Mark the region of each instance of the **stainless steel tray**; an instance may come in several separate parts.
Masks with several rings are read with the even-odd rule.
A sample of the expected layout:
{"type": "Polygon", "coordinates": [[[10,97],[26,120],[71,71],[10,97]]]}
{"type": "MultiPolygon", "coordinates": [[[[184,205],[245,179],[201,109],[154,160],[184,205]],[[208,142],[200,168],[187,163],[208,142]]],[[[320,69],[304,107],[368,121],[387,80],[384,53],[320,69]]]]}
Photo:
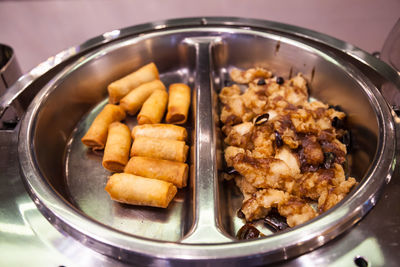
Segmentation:
{"type": "MultiPolygon", "coordinates": [[[[316,248],[337,237],[323,247],[283,264],[301,264],[303,260],[308,261],[336,264],[353,261],[357,254],[364,257],[370,262],[391,264],[397,257],[383,257],[382,244],[377,241],[368,241],[372,235],[368,230],[379,218],[369,215],[344,235],[336,236],[360,219],[375,203],[379,190],[366,190],[371,194],[363,205],[355,211],[347,210],[339,225],[333,225],[334,220],[324,220],[332,224],[328,227],[303,227],[287,233],[296,237],[295,241],[276,243],[285,246],[267,255],[270,248],[260,240],[248,242],[237,242],[233,236],[242,223],[235,216],[235,211],[241,204],[231,185],[225,186],[230,190],[218,190],[223,187],[218,179],[217,148],[218,137],[215,122],[214,91],[226,80],[229,67],[235,62],[240,67],[248,67],[259,62],[245,60],[246,54],[235,54],[216,45],[217,53],[212,53],[210,44],[217,44],[227,36],[249,41],[259,38],[269,39],[268,43],[256,47],[261,54],[266,46],[271,58],[285,52],[285,46],[301,45],[304,50],[312,52],[301,56],[314,56],[321,50],[340,62],[344,58],[355,64],[360,71],[371,76],[371,81],[378,87],[385,81],[399,82],[385,64],[358,52],[350,56],[337,46],[340,42],[327,42],[328,37],[312,34],[308,38],[298,29],[294,31],[285,25],[248,20],[202,18],[170,22],[166,24],[146,25],[117,33],[103,34],[103,42],[113,42],[92,52],[74,56],[63,54],[70,58],[45,74],[37,67],[39,79],[19,83],[32,90],[43,89],[31,105],[21,127],[19,146],[19,162],[27,181],[27,187],[39,208],[51,223],[68,237],[64,238],[54,231],[51,235],[74,251],[78,248],[90,260],[116,265],[115,261],[92,251],[89,247],[115,258],[129,261],[139,259],[144,264],[164,264],[168,263],[184,264],[207,263],[222,264],[258,264],[283,260],[316,248]],[[103,190],[107,173],[102,169],[99,156],[86,151],[78,140],[101,105],[90,109],[104,98],[104,90],[96,90],[92,87],[103,87],[108,81],[130,70],[129,64],[136,65],[149,58],[125,60],[126,55],[115,47],[129,47],[133,54],[147,53],[141,47],[147,48],[148,55],[165,46],[172,49],[156,60],[163,74],[162,79],[167,83],[174,81],[183,81],[195,88],[192,115],[197,119],[185,126],[196,131],[191,139],[192,149],[193,178],[191,186],[181,192],[168,210],[133,207],[112,203],[103,190]],[[26,149],[31,149],[31,143],[35,146],[39,171],[51,186],[50,191],[27,170],[28,159],[20,154],[26,149]],[[78,88],[68,98],[64,98],[63,90],[74,85],[78,88]],[[63,160],[65,164],[62,172],[57,166],[60,154],[64,154],[63,160]],[[372,246],[382,253],[370,258],[368,251],[372,246]],[[360,55],[375,64],[373,68],[357,59],[360,55]],[[29,126],[45,122],[38,132],[33,132],[29,126]],[[172,260],[163,256],[162,247],[168,247],[172,260]],[[88,75],[95,76],[94,83],[85,84],[85,79],[88,75]],[[118,55],[107,59],[107,53],[120,53],[120,63],[116,62],[118,55]],[[40,117],[30,121],[28,116],[40,110],[40,117]],[[69,141],[67,145],[54,146],[59,140],[69,141]],[[116,67],[104,76],[104,71],[110,65],[116,67]],[[69,114],[65,121],[56,121],[64,114],[69,114]],[[223,258],[218,258],[227,250],[232,251],[223,258]],[[68,130],[52,132],[51,127],[68,130]],[[163,38],[170,31],[174,38],[163,38]],[[139,42],[149,43],[143,46],[133,45],[139,42]],[[45,101],[56,104],[40,106],[45,101]],[[83,243],[85,247],[76,243],[71,237],[83,243]],[[161,48],[154,44],[156,39],[161,43],[161,48]],[[57,124],[67,124],[65,129],[57,124]],[[132,250],[140,253],[129,254],[132,250]],[[76,216],[84,219],[76,221],[76,216]],[[85,118],[77,122],[86,113],[85,118]],[[63,201],[67,206],[59,205],[63,201]],[[168,65],[175,59],[175,64],[168,65]],[[229,61],[224,56],[229,55],[229,61]]],[[[297,59],[299,55],[287,54],[271,65],[275,71],[302,71],[310,75],[325,65],[316,59],[312,65],[297,64],[292,70],[288,69],[284,61],[291,57],[297,59]]],[[[8,148],[15,146],[17,131],[1,131],[1,136],[8,148]]],[[[343,98],[333,96],[328,94],[313,92],[316,97],[345,102],[343,98]]],[[[35,228],[35,223],[28,222],[30,229],[34,229],[34,244],[38,244],[37,237],[47,240],[35,228]]],[[[11,151],[3,166],[16,165],[15,154],[11,151]]],[[[355,166],[352,171],[362,173],[367,171],[360,160],[355,166]]],[[[398,197],[398,187],[393,192],[384,194],[383,200],[398,197]]],[[[388,223],[398,225],[398,213],[392,213],[388,223]]],[[[31,205],[40,226],[47,223],[31,205]]],[[[10,216],[17,220],[23,217],[10,209],[10,216]]],[[[7,184],[7,188],[22,188],[20,182],[16,185],[7,184]]],[[[386,214],[385,207],[370,211],[386,214]]],[[[314,81],[315,85],[324,80],[317,74],[314,81]]],[[[98,39],[87,47],[94,48],[100,43],[98,39]]],[[[10,173],[17,178],[14,168],[7,167],[10,173]]],[[[70,255],[61,247],[59,255],[70,255]]],[[[366,146],[363,151],[368,151],[368,142],[360,138],[366,146]]],[[[372,129],[371,142],[377,137],[372,129]]],[[[368,123],[363,121],[364,129],[368,129],[368,123]]],[[[354,103],[354,109],[360,108],[360,104],[354,103]]],[[[59,248],[52,242],[49,247],[59,248]]],[[[391,236],[382,237],[386,242],[391,236]]],[[[25,194],[25,203],[30,203],[25,194]]],[[[375,103],[378,108],[383,103],[375,103]]]]}

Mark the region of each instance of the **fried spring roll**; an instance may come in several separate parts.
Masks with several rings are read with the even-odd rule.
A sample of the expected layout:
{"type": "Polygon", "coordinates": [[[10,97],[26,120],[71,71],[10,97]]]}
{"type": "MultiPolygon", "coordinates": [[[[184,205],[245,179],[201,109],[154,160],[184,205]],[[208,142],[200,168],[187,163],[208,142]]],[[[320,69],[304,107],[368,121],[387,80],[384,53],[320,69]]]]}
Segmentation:
{"type": "Polygon", "coordinates": [[[155,90],[150,96],[144,103],[137,117],[138,124],[152,124],[161,122],[162,119],[164,115],[168,99],[168,94],[166,91],[160,90],[155,90]]]}
{"type": "Polygon", "coordinates": [[[179,162],[143,157],[132,157],[129,161],[125,167],[124,172],[129,173],[140,176],[166,181],[172,183],[179,188],[185,187],[187,185],[188,171],[188,165],[184,163],[179,162]]]}
{"type": "Polygon", "coordinates": [[[156,80],[146,83],[143,84],[131,91],[124,97],[120,100],[120,104],[123,109],[129,114],[131,115],[135,115],[142,106],[143,104],[153,92],[157,90],[161,90],[166,91],[166,89],[163,83],[159,80],[156,80]]]}
{"type": "Polygon", "coordinates": [[[187,132],[185,128],[183,127],[171,124],[146,124],[144,125],[140,125],[133,127],[131,134],[133,139],[134,139],[140,136],[152,137],[156,138],[171,139],[181,141],[185,141],[187,137],[187,132]]]}
{"type": "Polygon", "coordinates": [[[171,84],[169,88],[168,113],[167,111],[166,119],[167,123],[183,124],[187,121],[188,112],[190,104],[191,91],[189,87],[185,84],[179,83],[171,84]]]}
{"type": "Polygon", "coordinates": [[[113,104],[117,103],[126,95],[132,90],[137,87],[144,83],[159,79],[159,75],[157,67],[154,63],[150,63],[131,73],[116,81],[115,81],[108,85],[109,102],[113,104]]]}
{"type": "Polygon", "coordinates": [[[120,106],[109,104],[107,104],[103,109],[97,116],[86,133],[81,140],[86,146],[90,147],[94,150],[98,150],[103,149],[106,143],[109,125],[113,122],[118,121],[125,119],[126,115],[124,110],[120,106]]]}
{"type": "Polygon", "coordinates": [[[110,176],[105,188],[105,189],[109,194],[112,200],[123,203],[135,205],[159,207],[166,208],[177,192],[177,188],[171,183],[160,180],[142,177],[131,174],[123,173],[117,173],[110,176]]]}
{"type": "Polygon", "coordinates": [[[129,159],[129,153],[131,145],[131,139],[130,130],[127,125],[119,122],[114,122],[109,125],[108,131],[108,135],[105,147],[102,164],[104,168],[112,172],[122,172],[129,159]]]}
{"type": "Polygon", "coordinates": [[[152,158],[162,159],[181,162],[185,162],[187,157],[188,147],[184,141],[179,141],[168,139],[162,139],[147,137],[137,137],[133,142],[131,151],[130,156],[140,156],[152,158]]]}

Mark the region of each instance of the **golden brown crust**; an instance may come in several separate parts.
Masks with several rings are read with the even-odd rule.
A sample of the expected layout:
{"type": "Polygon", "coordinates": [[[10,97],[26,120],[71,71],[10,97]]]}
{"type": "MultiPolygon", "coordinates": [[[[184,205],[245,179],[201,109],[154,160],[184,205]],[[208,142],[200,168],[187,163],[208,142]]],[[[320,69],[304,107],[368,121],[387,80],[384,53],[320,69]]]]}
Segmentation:
{"type": "Polygon", "coordinates": [[[109,104],[107,104],[94,120],[86,133],[81,140],[83,144],[84,144],[94,150],[98,150],[103,149],[106,143],[108,131],[108,128],[111,123],[116,121],[120,121],[124,119],[126,115],[124,111],[120,106],[109,104]]]}
{"type": "Polygon", "coordinates": [[[166,91],[160,90],[155,90],[150,96],[144,103],[137,117],[137,120],[139,125],[146,124],[153,124],[161,122],[162,118],[163,118],[167,103],[168,99],[168,94],[166,91]]]}
{"type": "Polygon", "coordinates": [[[129,154],[131,143],[130,129],[125,124],[118,122],[114,122],[109,125],[108,135],[103,157],[102,165],[106,169],[113,172],[121,172],[124,168],[127,163],[129,158],[129,154]]]}
{"type": "Polygon", "coordinates": [[[244,84],[249,83],[258,78],[269,78],[273,75],[272,74],[271,72],[263,68],[258,67],[256,68],[252,68],[245,70],[233,69],[230,73],[230,75],[233,81],[244,84]]]}
{"type": "Polygon", "coordinates": [[[159,79],[159,75],[157,67],[154,63],[150,63],[145,65],[134,72],[125,76],[119,80],[115,81],[108,85],[109,102],[112,104],[116,104],[117,103],[132,90],[142,84],[149,82],[153,80],[159,79]]]}
{"type": "Polygon", "coordinates": [[[167,208],[172,199],[176,195],[177,189],[173,184],[160,180],[147,178],[125,173],[117,173],[110,176],[105,188],[105,189],[113,200],[119,202],[134,205],[149,206],[167,208]]]}
{"type": "Polygon", "coordinates": [[[183,141],[179,141],[167,139],[161,139],[143,136],[135,138],[135,139],[132,145],[130,157],[137,156],[147,157],[154,158],[175,161],[181,162],[185,162],[187,157],[188,147],[183,141]]]}
{"type": "Polygon", "coordinates": [[[181,188],[187,186],[188,172],[189,166],[185,163],[189,147],[185,143],[188,134],[185,128],[171,124],[161,124],[169,99],[168,111],[166,121],[176,124],[186,123],[190,104],[191,90],[186,84],[170,84],[170,94],[168,94],[163,82],[159,80],[159,74],[155,63],[150,63],[135,71],[109,84],[107,88],[109,95],[109,104],[100,112],[83,138],[82,142],[93,149],[101,149],[105,148],[102,163],[103,167],[112,172],[118,172],[125,171],[125,173],[116,173],[110,177],[105,188],[112,200],[127,204],[160,207],[166,208],[177,192],[177,187],[181,188]],[[133,115],[139,112],[136,119],[139,124],[130,131],[127,125],[119,122],[125,118],[126,114],[133,115]]]}
{"type": "Polygon", "coordinates": [[[159,90],[166,91],[166,89],[163,83],[159,80],[153,80],[153,81],[142,84],[136,88],[131,91],[125,96],[120,100],[120,104],[123,109],[130,115],[134,115],[139,111],[143,104],[149,97],[154,91],[159,90]]]}
{"type": "Polygon", "coordinates": [[[174,84],[170,84],[169,90],[168,111],[166,117],[166,122],[169,123],[180,124],[184,124],[187,120],[188,112],[190,105],[191,89],[185,84],[178,83],[174,84]]]}
{"type": "Polygon", "coordinates": [[[172,183],[179,188],[185,187],[187,185],[188,171],[188,164],[179,162],[143,157],[132,157],[129,161],[124,170],[125,173],[129,173],[134,174],[140,176],[166,181],[172,183]]]}
{"type": "Polygon", "coordinates": [[[145,125],[141,125],[135,126],[132,130],[131,134],[133,139],[134,139],[141,136],[158,138],[165,139],[169,139],[181,141],[185,141],[187,137],[187,132],[185,128],[183,127],[171,124],[149,124],[145,125]]]}

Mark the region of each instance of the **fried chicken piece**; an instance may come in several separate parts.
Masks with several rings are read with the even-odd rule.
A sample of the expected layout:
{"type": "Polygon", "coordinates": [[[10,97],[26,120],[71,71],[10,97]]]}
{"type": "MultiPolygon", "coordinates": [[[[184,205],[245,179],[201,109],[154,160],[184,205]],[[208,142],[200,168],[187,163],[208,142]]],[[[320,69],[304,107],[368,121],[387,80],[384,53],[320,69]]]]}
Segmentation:
{"type": "Polygon", "coordinates": [[[235,157],[239,154],[245,154],[245,150],[242,148],[237,147],[233,146],[229,146],[224,149],[225,160],[228,167],[233,167],[233,161],[235,157]]]}
{"type": "Polygon", "coordinates": [[[288,147],[284,146],[276,150],[275,158],[283,161],[287,164],[291,171],[291,175],[294,176],[300,174],[300,162],[296,154],[291,151],[288,147]]]}
{"type": "Polygon", "coordinates": [[[328,117],[331,121],[336,117],[341,120],[343,120],[346,116],[347,115],[343,112],[338,111],[332,108],[327,109],[324,115],[328,117]]]}
{"type": "Polygon", "coordinates": [[[238,83],[240,84],[244,84],[249,83],[253,81],[257,78],[270,78],[272,75],[272,73],[266,69],[257,67],[258,68],[251,68],[246,70],[234,69],[230,72],[230,75],[233,81],[238,83]]]}
{"type": "Polygon", "coordinates": [[[220,117],[221,122],[225,124],[226,125],[234,125],[243,122],[251,121],[255,116],[255,113],[251,110],[247,108],[244,104],[242,96],[235,96],[231,98],[229,98],[228,103],[223,106],[220,117]]]}
{"type": "Polygon", "coordinates": [[[226,125],[232,125],[240,123],[243,121],[242,117],[243,117],[246,111],[242,100],[240,96],[236,96],[228,99],[226,104],[223,106],[220,117],[221,122],[226,125]]]}
{"type": "Polygon", "coordinates": [[[234,179],[235,181],[236,186],[239,188],[242,193],[244,197],[243,203],[244,202],[251,198],[253,194],[257,192],[257,188],[254,187],[254,186],[247,182],[247,180],[242,177],[244,176],[239,175],[235,175],[234,179]]]}
{"type": "Polygon", "coordinates": [[[283,141],[288,147],[292,149],[296,149],[300,146],[301,142],[301,141],[293,129],[289,128],[286,128],[281,135],[281,137],[283,141]]]}
{"type": "MultiPolygon", "coordinates": [[[[290,81],[294,87],[299,89],[300,90],[302,94],[304,94],[308,95],[307,81],[306,80],[302,74],[303,73],[298,73],[295,77],[291,78],[290,81]]],[[[307,101],[307,100],[308,99],[304,100],[307,101]]]]}
{"type": "Polygon", "coordinates": [[[246,108],[250,110],[256,115],[258,115],[266,113],[267,111],[268,106],[266,105],[268,101],[268,97],[265,94],[263,90],[259,90],[259,87],[256,85],[251,83],[248,88],[241,96],[243,100],[243,102],[246,108]]]}
{"type": "Polygon", "coordinates": [[[278,212],[287,219],[287,222],[290,227],[293,227],[314,218],[318,214],[314,210],[308,203],[301,199],[291,195],[288,193],[281,190],[271,189],[262,189],[253,194],[251,198],[248,198],[244,201],[241,209],[247,221],[251,221],[263,218],[267,215],[272,208],[277,208],[278,212]]]}
{"type": "Polygon", "coordinates": [[[279,84],[275,81],[271,80],[272,82],[268,84],[266,91],[268,96],[268,101],[272,102],[278,100],[283,99],[287,103],[295,107],[302,104],[308,100],[308,96],[307,83],[303,76],[299,73],[298,75],[287,81],[282,85],[279,84]]]}
{"type": "Polygon", "coordinates": [[[247,221],[251,221],[263,218],[267,215],[271,208],[278,207],[278,205],[286,203],[289,198],[289,194],[284,192],[284,191],[272,189],[263,189],[253,193],[252,197],[244,200],[243,204],[241,209],[247,221]]]}
{"type": "Polygon", "coordinates": [[[303,76],[299,73],[294,77],[284,84],[285,92],[285,100],[295,106],[301,105],[308,100],[308,96],[307,83],[303,76]]]}
{"type": "Polygon", "coordinates": [[[222,104],[228,104],[230,98],[240,96],[241,92],[240,88],[238,85],[234,84],[234,85],[227,87],[222,88],[221,92],[219,94],[219,98],[222,104]]]}
{"type": "Polygon", "coordinates": [[[333,188],[332,189],[331,191],[327,190],[321,193],[321,194],[318,200],[318,207],[321,213],[328,210],[334,206],[344,198],[357,183],[355,179],[351,177],[350,176],[347,180],[341,181],[339,185],[333,188]]]}
{"type": "Polygon", "coordinates": [[[230,158],[230,162],[235,169],[242,175],[244,176],[247,181],[257,188],[271,188],[285,190],[293,187],[294,179],[295,176],[300,173],[298,160],[293,154],[284,148],[275,158],[256,158],[248,154],[251,153],[236,153],[236,155],[230,158]]]}
{"type": "Polygon", "coordinates": [[[243,148],[252,148],[251,141],[254,126],[252,122],[245,122],[233,126],[228,128],[223,128],[224,132],[227,136],[224,140],[225,143],[231,146],[235,146],[243,148]]]}
{"type": "Polygon", "coordinates": [[[280,179],[281,173],[276,173],[276,171],[280,171],[287,174],[291,171],[283,161],[272,158],[255,158],[250,156],[243,153],[238,153],[232,160],[233,166],[240,174],[244,176],[246,180],[254,186],[258,188],[266,188],[268,187],[281,189],[282,187],[280,179]]]}
{"type": "Polygon", "coordinates": [[[266,96],[258,91],[258,86],[252,85],[242,94],[240,94],[240,88],[236,85],[234,85],[230,87],[224,87],[221,91],[219,95],[220,100],[224,105],[221,114],[220,118],[222,122],[226,125],[234,125],[243,122],[251,121],[255,116],[266,113],[267,109],[267,105],[266,104],[268,100],[266,96]]]}
{"type": "Polygon", "coordinates": [[[346,180],[343,168],[340,164],[334,164],[334,167],[330,169],[320,169],[315,172],[300,173],[300,166],[299,161],[293,153],[286,147],[280,149],[274,158],[254,158],[247,152],[236,150],[230,159],[230,163],[244,178],[249,183],[256,188],[269,188],[283,190],[300,198],[307,198],[318,201],[318,206],[321,211],[325,211],[341,200],[350,190],[356,183],[355,179],[351,177],[346,180]]]}
{"type": "Polygon", "coordinates": [[[298,109],[298,110],[291,112],[290,117],[292,123],[296,131],[296,132],[305,134],[308,133],[318,134],[319,129],[311,113],[304,109],[298,109]]]}
{"type": "Polygon", "coordinates": [[[246,221],[250,222],[259,219],[263,218],[267,215],[270,210],[269,208],[265,208],[264,206],[259,203],[255,197],[254,197],[247,199],[242,205],[241,210],[245,216],[246,221]]]}
{"type": "Polygon", "coordinates": [[[260,126],[258,126],[254,127],[253,132],[252,139],[253,145],[252,156],[256,158],[266,158],[271,157],[273,156],[275,152],[274,145],[274,141],[275,139],[272,124],[268,123],[267,123],[260,126]]]}
{"type": "Polygon", "coordinates": [[[309,135],[304,137],[301,141],[301,145],[302,147],[299,152],[300,157],[300,161],[305,164],[317,166],[323,163],[324,161],[324,156],[323,151],[320,144],[317,139],[317,137],[312,135],[309,135]]]}
{"type": "Polygon", "coordinates": [[[346,179],[343,168],[340,164],[335,163],[332,169],[320,169],[315,172],[308,172],[303,174],[297,181],[297,185],[292,192],[295,195],[302,197],[306,197],[318,201],[318,209],[322,212],[327,210],[332,207],[345,197],[353,186],[357,184],[356,180],[354,178],[350,177],[346,179]]]}
{"type": "Polygon", "coordinates": [[[331,142],[327,141],[322,141],[321,143],[321,147],[324,153],[333,153],[335,156],[335,162],[341,164],[345,163],[347,151],[346,146],[337,139],[333,139],[331,142]]]}
{"type": "Polygon", "coordinates": [[[310,205],[300,198],[291,197],[286,203],[285,203],[278,206],[278,211],[280,215],[286,217],[287,221],[287,224],[291,227],[293,227],[306,222],[317,216],[318,214],[310,205]]]}

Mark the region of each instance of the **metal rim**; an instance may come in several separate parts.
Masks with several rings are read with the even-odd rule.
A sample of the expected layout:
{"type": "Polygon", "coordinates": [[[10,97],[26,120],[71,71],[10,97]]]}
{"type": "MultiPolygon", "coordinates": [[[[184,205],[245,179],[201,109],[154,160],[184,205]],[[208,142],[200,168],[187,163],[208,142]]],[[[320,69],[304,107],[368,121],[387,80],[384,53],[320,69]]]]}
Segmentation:
{"type": "Polygon", "coordinates": [[[328,46],[347,55],[374,70],[391,82],[400,89],[400,77],[397,72],[386,63],[380,60],[357,47],[327,35],[314,31],[300,27],[282,23],[265,20],[243,18],[237,17],[194,17],[192,18],[183,18],[152,22],[110,31],[88,40],[81,44],[76,46],[70,47],[41,63],[26,74],[20,77],[17,83],[12,86],[0,100],[0,117],[12,102],[16,100],[22,92],[38,78],[57,66],[72,58],[99,46],[105,44],[145,32],[162,30],[167,28],[182,27],[192,27],[204,25],[215,26],[240,27],[249,27],[272,30],[314,41],[328,46]]]}
{"type": "MultiPolygon", "coordinates": [[[[388,160],[385,164],[381,164],[384,158],[394,158],[395,151],[394,140],[394,127],[389,108],[377,90],[368,79],[345,63],[341,62],[352,71],[348,74],[357,80],[361,87],[365,88],[379,115],[380,136],[378,151],[373,164],[374,168],[369,171],[368,175],[352,195],[348,197],[346,201],[340,203],[337,207],[300,227],[302,231],[289,231],[263,239],[246,242],[219,244],[195,245],[146,240],[142,238],[135,238],[108,228],[88,219],[64,201],[44,180],[39,178],[41,174],[36,165],[31,146],[36,113],[40,105],[40,100],[48,91],[43,89],[32,103],[21,125],[18,150],[19,150],[21,168],[31,195],[40,209],[50,221],[62,218],[68,218],[59,224],[60,230],[66,232],[85,244],[89,245],[95,241],[94,249],[104,252],[108,250],[103,246],[107,245],[119,250],[120,258],[129,259],[129,253],[133,251],[141,256],[155,257],[161,259],[190,260],[223,260],[240,257],[244,258],[253,257],[253,260],[261,256],[265,256],[266,251],[270,252],[271,260],[277,257],[284,259],[322,245],[357,222],[375,203],[377,195],[382,184],[382,177],[391,176],[394,162],[388,160]],[[338,215],[338,209],[349,212],[339,227],[333,227],[330,222],[338,215]],[[316,227],[316,219],[322,224],[328,223],[332,228],[326,231],[326,227],[316,227]],[[86,220],[85,224],[77,231],[77,220],[86,220]],[[163,252],[164,244],[168,244],[168,252],[163,252]],[[43,194],[47,194],[49,198],[42,198],[43,194]],[[271,247],[276,247],[273,251],[267,250],[271,247]],[[283,238],[284,242],[280,242],[283,238]]],[[[162,30],[168,30],[170,24],[172,28],[179,26],[184,27],[191,23],[198,22],[196,19],[166,21],[162,30]]],[[[141,25],[143,33],[159,30],[152,24],[141,25]]],[[[221,26],[230,24],[221,20],[221,26]]],[[[270,29],[265,21],[264,29],[270,29]]],[[[247,19],[242,22],[248,24],[247,19]]],[[[138,26],[133,28],[137,31],[138,26]]],[[[115,253],[110,253],[115,257],[115,253]]],[[[125,31],[129,31],[128,27],[125,31]]]]}

